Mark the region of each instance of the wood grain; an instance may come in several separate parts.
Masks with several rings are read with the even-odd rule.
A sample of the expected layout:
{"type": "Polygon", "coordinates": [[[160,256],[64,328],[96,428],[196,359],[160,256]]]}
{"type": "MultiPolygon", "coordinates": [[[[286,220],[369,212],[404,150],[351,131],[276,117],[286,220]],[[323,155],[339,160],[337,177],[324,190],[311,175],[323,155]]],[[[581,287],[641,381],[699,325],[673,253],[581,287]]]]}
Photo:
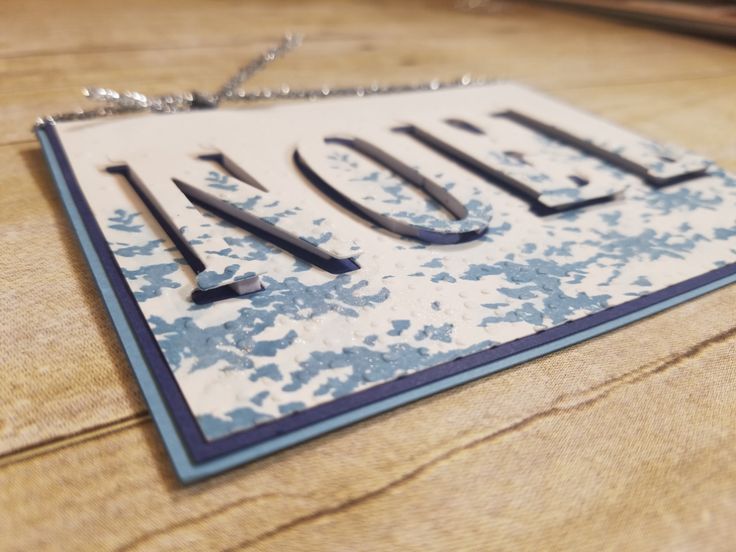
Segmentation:
{"type": "Polygon", "coordinates": [[[461,13],[448,2],[200,2],[192,1],[101,3],[73,0],[60,7],[50,2],[11,0],[0,4],[0,190],[0,316],[0,514],[0,550],[182,549],[325,550],[729,549],[736,536],[731,522],[736,516],[736,287],[727,288],[592,341],[354,426],[188,489],[176,483],[29,130],[35,116],[80,105],[79,86],[97,84],[152,93],[216,87],[243,59],[262,50],[288,29],[308,34],[304,48],[256,78],[261,85],[309,85],[420,81],[432,77],[450,78],[466,72],[522,80],[651,136],[691,147],[736,171],[736,49],[720,44],[514,3],[488,15],[461,13]]]}

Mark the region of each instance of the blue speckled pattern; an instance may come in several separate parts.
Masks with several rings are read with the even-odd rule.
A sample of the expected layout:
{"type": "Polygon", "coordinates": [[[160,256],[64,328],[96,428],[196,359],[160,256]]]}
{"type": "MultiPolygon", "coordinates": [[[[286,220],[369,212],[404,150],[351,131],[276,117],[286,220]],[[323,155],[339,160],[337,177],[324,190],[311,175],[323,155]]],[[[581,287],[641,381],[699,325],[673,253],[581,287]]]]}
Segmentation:
{"type": "MultiPolygon", "coordinates": [[[[157,142],[141,134],[140,143],[110,141],[136,132],[141,120],[120,120],[96,127],[79,124],[62,136],[82,188],[111,249],[206,439],[214,440],[442,363],[502,344],[596,313],[736,261],[736,180],[713,165],[697,177],[661,187],[604,160],[523,128],[512,151],[528,146],[525,158],[536,160],[535,167],[565,166],[572,154],[587,179],[625,183],[604,202],[575,208],[576,196],[571,209],[539,215],[534,194],[515,195],[488,176],[470,172],[407,133],[391,133],[382,140],[380,128],[411,123],[413,107],[420,122],[436,113],[436,123],[456,114],[437,110],[470,99],[462,117],[479,120],[491,109],[502,111],[523,100],[526,111],[558,104],[525,89],[500,84],[484,90],[458,90],[422,96],[416,100],[382,98],[334,102],[335,121],[318,126],[330,111],[330,103],[277,107],[269,110],[205,113],[145,119],[190,161],[179,163],[169,153],[164,168],[151,152],[157,142]],[[184,239],[205,254],[225,262],[215,273],[195,272],[127,181],[98,169],[103,161],[94,161],[94,140],[118,149],[114,158],[128,163],[155,197],[174,197],[199,226],[174,225],[184,239]],[[359,268],[343,274],[331,273],[187,201],[174,179],[288,232],[298,242],[355,260],[359,268]],[[462,219],[402,177],[340,145],[318,141],[348,124],[351,133],[368,138],[448,193],[466,212],[462,219]],[[196,304],[190,299],[194,289],[259,275],[263,290],[206,304],[196,304]],[[224,153],[265,188],[265,192],[191,157],[201,151],[203,144],[224,153]],[[478,232],[476,238],[449,244],[404,234],[387,219],[442,233],[478,232]],[[351,198],[384,218],[372,218],[348,208],[331,191],[351,198]],[[385,122],[361,114],[350,123],[351,110],[372,110],[386,116],[385,122]],[[299,121],[314,134],[307,138],[286,135],[299,121]],[[292,161],[296,153],[313,174],[308,179],[292,161]],[[256,133],[266,121],[274,126],[274,136],[256,133]],[[92,161],[74,153],[90,149],[92,161]],[[328,184],[327,190],[313,181],[314,175],[328,184]]],[[[598,133],[602,122],[577,113],[573,126],[579,134],[588,120],[598,133]]],[[[616,133],[599,140],[610,148],[616,133]]],[[[505,154],[507,163],[518,163],[518,156],[505,154]]],[[[569,179],[559,189],[571,189],[569,179]]]]}

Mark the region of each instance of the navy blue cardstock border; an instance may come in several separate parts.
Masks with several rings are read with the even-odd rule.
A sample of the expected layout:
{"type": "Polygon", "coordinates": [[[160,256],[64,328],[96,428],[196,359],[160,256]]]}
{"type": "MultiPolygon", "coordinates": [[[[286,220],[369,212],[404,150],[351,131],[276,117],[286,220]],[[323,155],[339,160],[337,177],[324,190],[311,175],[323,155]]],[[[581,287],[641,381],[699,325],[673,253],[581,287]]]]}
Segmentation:
{"type": "Polygon", "coordinates": [[[162,396],[180,437],[193,464],[202,464],[312,425],[342,414],[454,375],[564,338],[628,315],[736,274],[736,263],[724,266],[666,288],[599,312],[499,346],[434,366],[423,370],[317,406],[210,441],[205,438],[179,387],[169,366],[128,285],[86,200],[72,169],[54,124],[46,123],[36,130],[45,134],[100,261],[162,396]]]}

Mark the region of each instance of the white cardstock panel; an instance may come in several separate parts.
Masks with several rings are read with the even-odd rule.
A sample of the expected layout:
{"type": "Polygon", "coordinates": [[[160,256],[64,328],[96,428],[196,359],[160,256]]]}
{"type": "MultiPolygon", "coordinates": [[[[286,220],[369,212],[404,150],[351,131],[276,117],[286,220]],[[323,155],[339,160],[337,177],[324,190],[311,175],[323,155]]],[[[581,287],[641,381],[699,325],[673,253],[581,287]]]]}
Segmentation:
{"type": "Polygon", "coordinates": [[[58,124],[59,134],[83,193],[206,439],[211,440],[482,350],[506,343],[623,303],[736,261],[736,180],[695,155],[657,145],[519,85],[500,83],[481,87],[158,116],[149,115],[58,124]],[[286,238],[324,260],[353,258],[359,269],[332,274],[189,202],[180,190],[216,198],[224,206],[245,212],[263,227],[274,224],[286,238]],[[154,198],[180,236],[188,242],[207,269],[195,274],[126,177],[108,172],[108,167],[128,166],[139,186],[154,198]],[[628,172],[519,123],[518,117],[493,117],[500,113],[518,113],[603,150],[631,166],[628,172]],[[396,128],[409,126],[459,156],[474,156],[476,169],[500,174],[497,180],[469,170],[396,128]],[[229,285],[243,295],[205,304],[194,304],[191,292],[229,285]],[[378,148],[381,155],[403,162],[390,170],[346,144],[356,137],[378,148]],[[348,209],[307,178],[294,157],[349,202],[359,203],[362,215],[348,209]],[[398,175],[405,169],[426,178],[437,202],[398,175]],[[663,187],[652,184],[679,172],[707,172],[663,187]],[[425,231],[439,240],[462,234],[464,243],[432,243],[421,239],[425,231]],[[200,155],[223,154],[230,173],[200,155]],[[514,194],[497,181],[505,178],[523,192],[514,194]],[[446,124],[447,119],[471,124],[473,131],[446,124]],[[575,202],[598,198],[606,201],[575,208],[575,202]],[[549,208],[573,206],[562,212],[549,212],[549,208]],[[545,215],[531,206],[546,205],[545,215]]]}

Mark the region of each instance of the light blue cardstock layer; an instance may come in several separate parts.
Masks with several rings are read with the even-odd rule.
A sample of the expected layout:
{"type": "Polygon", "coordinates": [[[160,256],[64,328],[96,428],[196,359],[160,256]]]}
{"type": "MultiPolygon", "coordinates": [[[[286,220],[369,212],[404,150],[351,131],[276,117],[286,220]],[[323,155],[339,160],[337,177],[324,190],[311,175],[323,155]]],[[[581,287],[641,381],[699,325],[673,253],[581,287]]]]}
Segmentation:
{"type": "Polygon", "coordinates": [[[217,474],[329,432],[403,405],[586,340],[659,312],[732,283],[736,281],[736,273],[621,317],[545,344],[395,395],[249,447],[200,464],[193,463],[177,430],[175,423],[155,382],[132,330],[92,243],[44,129],[38,129],[37,134],[64,206],[123,347],[179,479],[183,483],[188,484],[217,474]]]}

